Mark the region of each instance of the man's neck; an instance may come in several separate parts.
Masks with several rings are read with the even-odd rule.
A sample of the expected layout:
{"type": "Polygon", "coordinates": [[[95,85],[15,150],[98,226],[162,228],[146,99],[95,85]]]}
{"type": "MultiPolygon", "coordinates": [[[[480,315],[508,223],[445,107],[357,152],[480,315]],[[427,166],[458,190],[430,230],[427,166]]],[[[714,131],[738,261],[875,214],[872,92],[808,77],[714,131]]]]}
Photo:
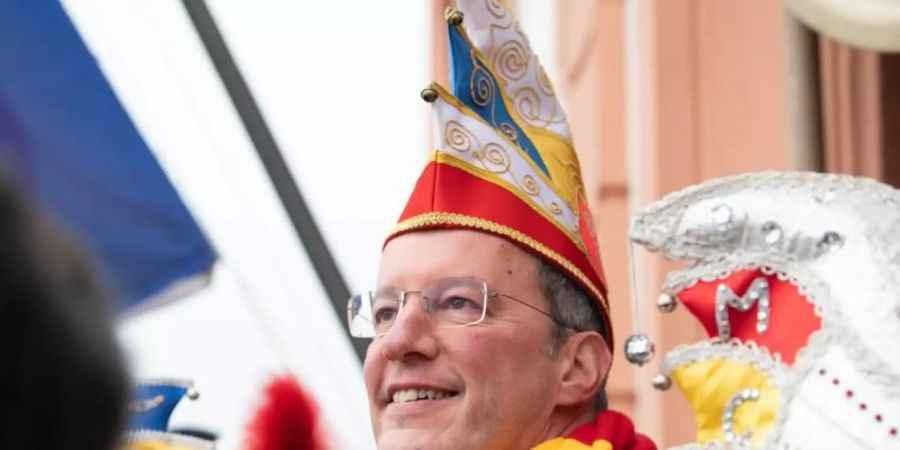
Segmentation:
{"type": "Polygon", "coordinates": [[[546,441],[558,437],[563,437],[567,436],[578,427],[585,424],[593,422],[595,415],[593,408],[581,406],[576,408],[558,408],[552,415],[547,424],[546,430],[543,441],[546,441]]]}

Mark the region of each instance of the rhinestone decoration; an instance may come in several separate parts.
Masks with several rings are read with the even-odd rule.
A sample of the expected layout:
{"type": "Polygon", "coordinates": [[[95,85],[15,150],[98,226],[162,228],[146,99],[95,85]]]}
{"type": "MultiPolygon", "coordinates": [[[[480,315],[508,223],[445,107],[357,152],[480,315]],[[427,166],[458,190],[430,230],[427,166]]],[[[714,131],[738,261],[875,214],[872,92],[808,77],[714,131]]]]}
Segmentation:
{"type": "Polygon", "coordinates": [[[741,436],[737,436],[734,431],[734,416],[737,409],[744,403],[750,401],[758,401],[760,397],[760,392],[756,389],[742,389],[739,393],[735,394],[729,401],[723,414],[722,421],[722,427],[725,437],[725,441],[729,443],[735,443],[741,445],[746,444],[752,435],[752,430],[748,430],[741,436]]]}
{"type": "Polygon", "coordinates": [[[748,311],[755,303],[757,307],[757,316],[756,331],[761,334],[767,332],[770,314],[770,306],[769,285],[766,277],[758,277],[752,281],[750,286],[742,297],[738,297],[728,285],[719,284],[716,294],[716,321],[719,338],[727,341],[731,336],[731,327],[727,308],[733,308],[742,313],[748,311]]]}
{"type": "Polygon", "coordinates": [[[831,250],[839,248],[843,243],[843,236],[838,233],[834,231],[826,232],[817,244],[817,248],[823,253],[831,250]]]}
{"type": "Polygon", "coordinates": [[[200,393],[196,389],[192,387],[187,390],[186,395],[190,400],[196,400],[200,397],[200,393]]]}
{"type": "Polygon", "coordinates": [[[816,201],[821,204],[827,204],[832,202],[836,198],[836,194],[831,190],[827,190],[815,196],[816,201]]]}
{"type": "Polygon", "coordinates": [[[670,378],[665,375],[661,374],[656,374],[651,381],[652,386],[656,389],[662,391],[668,390],[671,386],[671,382],[670,378]]]}
{"type": "Polygon", "coordinates": [[[658,297],[656,305],[658,310],[663,313],[669,313],[675,310],[678,304],[677,299],[673,294],[663,293],[658,297]]]}
{"type": "MultiPolygon", "coordinates": [[[[843,389],[844,397],[850,401],[854,401],[853,399],[857,396],[855,391],[852,389],[843,389]]],[[[834,377],[830,380],[832,385],[837,387],[847,383],[842,383],[838,377],[834,377]]],[[[884,416],[877,412],[873,417],[875,421],[880,423],[884,421],[884,416]]],[[[863,402],[857,404],[860,411],[868,411],[869,405],[863,402]]],[[[825,368],[820,368],[817,373],[824,378],[828,372],[825,368]]],[[[896,436],[896,427],[891,427],[888,432],[893,436],[896,436]]]]}
{"type": "Polygon", "coordinates": [[[778,243],[782,238],[784,233],[781,227],[777,223],[770,221],[763,223],[761,229],[765,238],[766,243],[770,245],[774,245],[778,243]]]}
{"type": "Polygon", "coordinates": [[[653,343],[646,334],[641,333],[630,335],[625,342],[625,354],[627,361],[640,367],[647,363],[652,359],[655,350],[653,343]]]}
{"type": "Polygon", "coordinates": [[[731,223],[733,214],[731,209],[727,206],[723,205],[718,205],[712,209],[712,219],[715,224],[723,227],[727,227],[731,223]]]}

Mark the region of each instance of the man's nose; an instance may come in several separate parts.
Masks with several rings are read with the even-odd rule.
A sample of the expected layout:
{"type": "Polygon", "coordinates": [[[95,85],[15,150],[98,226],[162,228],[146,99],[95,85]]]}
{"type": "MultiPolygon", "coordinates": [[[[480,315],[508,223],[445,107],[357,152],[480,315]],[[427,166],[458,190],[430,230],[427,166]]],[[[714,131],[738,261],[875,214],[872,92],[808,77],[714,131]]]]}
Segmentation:
{"type": "Polygon", "coordinates": [[[404,304],[390,329],[380,339],[385,357],[390,360],[397,361],[418,357],[426,359],[433,359],[437,354],[437,345],[433,331],[433,325],[423,305],[421,294],[407,295],[404,304]]]}

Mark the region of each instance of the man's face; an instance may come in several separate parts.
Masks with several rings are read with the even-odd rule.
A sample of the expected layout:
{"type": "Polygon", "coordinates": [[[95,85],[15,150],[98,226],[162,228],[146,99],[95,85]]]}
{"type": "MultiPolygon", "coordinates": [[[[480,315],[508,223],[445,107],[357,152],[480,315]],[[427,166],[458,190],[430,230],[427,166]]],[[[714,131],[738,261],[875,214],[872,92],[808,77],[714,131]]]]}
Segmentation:
{"type": "MultiPolygon", "coordinates": [[[[472,449],[527,448],[539,441],[553,409],[561,371],[557,359],[550,355],[547,317],[513,301],[500,297],[489,298],[486,320],[476,325],[451,328],[435,327],[421,307],[419,294],[411,294],[388,334],[374,339],[368,350],[364,370],[374,431],[379,449],[472,449]],[[393,401],[395,392],[407,392],[412,389],[434,391],[438,398],[410,401],[393,401]]],[[[547,307],[537,280],[536,259],[506,240],[479,232],[463,230],[442,230],[407,234],[392,240],[383,252],[377,288],[391,287],[403,290],[420,290],[436,280],[451,277],[476,277],[486,282],[489,290],[508,295],[546,311],[547,307]]]]}

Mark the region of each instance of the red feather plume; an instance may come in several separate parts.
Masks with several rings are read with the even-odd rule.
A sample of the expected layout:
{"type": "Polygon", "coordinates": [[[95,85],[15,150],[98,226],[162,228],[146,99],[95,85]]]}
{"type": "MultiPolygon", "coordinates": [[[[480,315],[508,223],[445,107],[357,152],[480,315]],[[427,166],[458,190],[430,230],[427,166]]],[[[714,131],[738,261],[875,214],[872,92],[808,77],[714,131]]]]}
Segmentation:
{"type": "Polygon", "coordinates": [[[301,387],[295,378],[286,375],[271,380],[265,389],[264,400],[247,426],[246,450],[325,450],[320,438],[318,415],[318,411],[314,401],[301,387]]]}

